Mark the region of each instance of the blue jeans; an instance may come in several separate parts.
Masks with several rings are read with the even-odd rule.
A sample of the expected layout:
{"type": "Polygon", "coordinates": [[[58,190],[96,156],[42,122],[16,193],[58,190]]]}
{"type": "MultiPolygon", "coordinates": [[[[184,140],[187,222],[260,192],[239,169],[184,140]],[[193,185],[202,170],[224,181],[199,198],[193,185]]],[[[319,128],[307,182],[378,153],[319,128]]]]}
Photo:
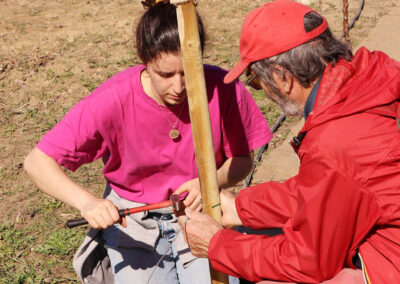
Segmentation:
{"type": "Polygon", "coordinates": [[[135,283],[144,284],[149,283],[156,284],[160,283],[173,284],[207,284],[211,283],[209,271],[209,266],[208,259],[204,258],[200,258],[193,260],[185,269],[179,259],[176,248],[175,243],[169,248],[177,233],[172,228],[169,220],[171,216],[159,214],[151,217],[156,220],[160,229],[160,234],[155,246],[154,250],[136,247],[118,247],[118,232],[120,225],[118,224],[103,230],[103,237],[105,240],[105,244],[111,263],[113,269],[115,284],[135,283]],[[165,255],[162,260],[157,266],[157,262],[165,255]]]}

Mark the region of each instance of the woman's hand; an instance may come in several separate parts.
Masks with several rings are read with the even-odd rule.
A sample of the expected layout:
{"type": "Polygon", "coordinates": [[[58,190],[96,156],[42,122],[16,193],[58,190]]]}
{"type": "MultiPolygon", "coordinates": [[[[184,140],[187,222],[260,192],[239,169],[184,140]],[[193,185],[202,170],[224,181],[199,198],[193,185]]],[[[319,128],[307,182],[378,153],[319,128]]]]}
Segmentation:
{"type": "Polygon", "coordinates": [[[90,226],[96,229],[104,229],[116,223],[121,222],[124,227],[125,223],[125,220],[121,220],[118,213],[118,209],[110,200],[94,197],[83,204],[82,208],[80,208],[81,215],[87,220],[90,226]]]}
{"type": "Polygon", "coordinates": [[[183,203],[185,206],[197,211],[201,211],[202,207],[201,191],[199,179],[195,177],[195,179],[190,180],[182,184],[174,193],[180,195],[185,192],[189,193],[183,201],[183,203]]]}
{"type": "MultiPolygon", "coordinates": [[[[80,211],[82,216],[86,219],[93,228],[105,228],[120,221],[118,210],[114,204],[110,201],[97,197],[80,186],[70,179],[54,159],[44,153],[36,147],[27,156],[24,163],[24,169],[38,187],[45,193],[72,206],[80,211]]],[[[125,220],[121,220],[123,226],[125,220]]]]}
{"type": "Polygon", "coordinates": [[[236,195],[232,192],[228,190],[224,189],[220,192],[221,205],[222,217],[222,225],[227,228],[232,228],[238,226],[243,225],[241,220],[238,215],[235,203],[236,195]]]}

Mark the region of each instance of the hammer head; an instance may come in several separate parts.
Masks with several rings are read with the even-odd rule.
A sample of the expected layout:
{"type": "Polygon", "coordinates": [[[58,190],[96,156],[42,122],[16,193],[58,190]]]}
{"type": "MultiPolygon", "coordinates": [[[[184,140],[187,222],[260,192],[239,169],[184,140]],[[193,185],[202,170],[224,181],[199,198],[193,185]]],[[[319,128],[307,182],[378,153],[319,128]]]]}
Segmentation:
{"type": "Polygon", "coordinates": [[[179,216],[185,213],[184,212],[185,207],[183,203],[180,199],[179,195],[175,194],[172,194],[170,197],[171,205],[174,212],[176,216],[179,216]]]}

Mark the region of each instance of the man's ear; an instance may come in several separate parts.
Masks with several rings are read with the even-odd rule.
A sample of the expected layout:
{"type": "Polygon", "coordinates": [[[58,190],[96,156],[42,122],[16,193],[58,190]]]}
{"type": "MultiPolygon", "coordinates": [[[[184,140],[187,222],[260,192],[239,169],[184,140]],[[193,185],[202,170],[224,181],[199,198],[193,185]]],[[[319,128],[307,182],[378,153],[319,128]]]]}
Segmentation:
{"type": "Polygon", "coordinates": [[[294,79],[293,75],[286,71],[285,70],[283,74],[282,85],[282,92],[283,90],[285,94],[290,94],[292,90],[294,81],[294,79]]]}
{"type": "Polygon", "coordinates": [[[291,93],[293,86],[294,80],[294,76],[287,71],[281,66],[280,65],[276,65],[274,66],[277,71],[278,72],[274,72],[274,78],[275,82],[281,91],[282,92],[289,95],[291,93]]]}

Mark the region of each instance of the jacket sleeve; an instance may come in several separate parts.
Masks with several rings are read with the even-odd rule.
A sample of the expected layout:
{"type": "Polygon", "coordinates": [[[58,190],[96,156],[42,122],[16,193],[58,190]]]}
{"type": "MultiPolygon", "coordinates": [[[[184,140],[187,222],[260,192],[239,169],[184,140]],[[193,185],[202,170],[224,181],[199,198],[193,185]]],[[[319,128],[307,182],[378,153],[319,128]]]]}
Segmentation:
{"type": "Polygon", "coordinates": [[[271,182],[256,185],[245,189],[239,192],[239,196],[235,201],[237,210],[244,226],[254,229],[281,228],[286,223],[288,219],[292,217],[297,207],[296,180],[294,177],[283,183],[271,182]]]}
{"type": "Polygon", "coordinates": [[[231,230],[225,229],[218,232],[211,240],[209,248],[209,259],[211,264],[215,269],[231,275],[253,281],[260,281],[264,279],[312,283],[323,281],[332,277],[341,270],[345,263],[347,254],[351,245],[355,234],[358,211],[360,206],[365,207],[365,203],[361,203],[364,193],[352,178],[341,173],[335,165],[316,160],[303,161],[299,174],[295,177],[280,185],[270,182],[257,186],[257,191],[253,189],[246,190],[238,196],[236,204],[239,215],[245,225],[249,225],[254,229],[282,225],[283,234],[270,237],[263,235],[247,235],[231,230]]]}

